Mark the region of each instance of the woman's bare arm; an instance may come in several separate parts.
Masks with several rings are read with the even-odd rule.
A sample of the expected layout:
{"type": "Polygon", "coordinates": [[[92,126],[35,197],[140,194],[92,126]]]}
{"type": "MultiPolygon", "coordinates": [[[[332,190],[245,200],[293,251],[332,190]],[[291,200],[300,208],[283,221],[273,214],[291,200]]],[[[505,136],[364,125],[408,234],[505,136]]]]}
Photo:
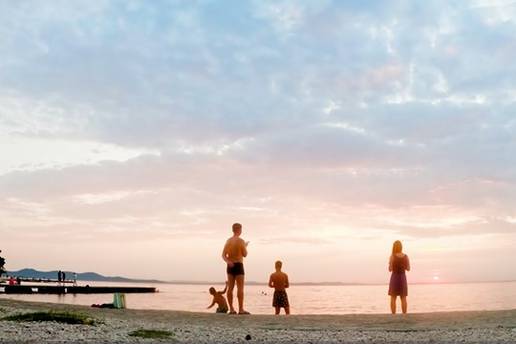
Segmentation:
{"type": "Polygon", "coordinates": [[[389,272],[392,272],[393,270],[393,257],[391,254],[389,261],[389,272]]]}
{"type": "Polygon", "coordinates": [[[410,271],[411,267],[410,266],[410,262],[408,256],[406,256],[407,263],[406,270],[409,271],[410,271]]]}

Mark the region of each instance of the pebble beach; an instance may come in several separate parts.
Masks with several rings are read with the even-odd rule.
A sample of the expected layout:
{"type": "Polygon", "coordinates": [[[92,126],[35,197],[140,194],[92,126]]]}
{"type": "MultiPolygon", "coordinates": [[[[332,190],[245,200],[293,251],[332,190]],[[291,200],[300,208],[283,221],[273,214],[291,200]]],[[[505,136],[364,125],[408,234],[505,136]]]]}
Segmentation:
{"type": "Polygon", "coordinates": [[[0,298],[0,317],[4,318],[11,315],[45,311],[64,311],[84,314],[95,320],[95,325],[72,325],[53,322],[38,322],[0,321],[0,342],[5,343],[141,343],[158,342],[189,343],[516,343],[516,310],[467,312],[426,313],[402,315],[293,315],[289,316],[259,315],[246,316],[169,311],[96,309],[84,306],[16,301],[0,298]],[[148,339],[130,336],[131,332],[140,329],[169,331],[173,335],[165,339],[148,339]]]}

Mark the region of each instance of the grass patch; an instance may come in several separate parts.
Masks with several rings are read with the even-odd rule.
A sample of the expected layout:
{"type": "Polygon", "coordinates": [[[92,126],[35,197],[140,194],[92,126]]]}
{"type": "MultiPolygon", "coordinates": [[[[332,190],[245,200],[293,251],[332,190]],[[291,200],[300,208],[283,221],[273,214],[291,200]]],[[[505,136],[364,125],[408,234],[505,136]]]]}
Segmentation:
{"type": "Polygon", "coordinates": [[[5,317],[0,320],[23,322],[55,322],[69,324],[91,325],[95,325],[95,320],[92,318],[86,315],[78,313],[64,312],[48,311],[50,312],[39,312],[18,314],[5,317]]]}
{"type": "Polygon", "coordinates": [[[165,339],[169,338],[174,337],[174,333],[169,331],[161,330],[140,329],[129,333],[129,337],[130,336],[142,338],[159,339],[165,339]]]}

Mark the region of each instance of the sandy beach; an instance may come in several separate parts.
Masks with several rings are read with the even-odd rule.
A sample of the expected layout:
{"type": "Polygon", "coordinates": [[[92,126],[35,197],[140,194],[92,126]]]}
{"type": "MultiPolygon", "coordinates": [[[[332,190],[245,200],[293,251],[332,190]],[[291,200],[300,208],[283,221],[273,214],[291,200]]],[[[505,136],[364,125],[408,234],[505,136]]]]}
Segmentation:
{"type": "Polygon", "coordinates": [[[96,309],[82,306],[14,301],[5,299],[0,299],[0,317],[16,314],[48,310],[76,312],[88,315],[99,322],[95,326],[81,325],[71,325],[52,322],[34,322],[0,321],[0,342],[41,343],[74,343],[79,342],[106,343],[165,342],[188,343],[384,343],[516,343],[516,310],[471,312],[456,312],[396,315],[293,315],[289,317],[268,315],[234,316],[227,315],[170,311],[96,309]],[[173,337],[166,339],[144,339],[130,336],[129,333],[139,329],[167,330],[173,333],[173,337]]]}

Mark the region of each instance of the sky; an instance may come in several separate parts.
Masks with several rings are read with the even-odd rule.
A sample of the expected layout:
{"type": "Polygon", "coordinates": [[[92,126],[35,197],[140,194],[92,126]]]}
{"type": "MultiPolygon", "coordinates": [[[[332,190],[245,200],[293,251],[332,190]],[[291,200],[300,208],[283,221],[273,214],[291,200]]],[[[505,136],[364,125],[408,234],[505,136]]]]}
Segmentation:
{"type": "Polygon", "coordinates": [[[412,264],[410,282],[494,281],[516,279],[516,3],[512,1],[207,1],[18,1],[0,0],[0,248],[10,270],[31,267],[43,270],[95,271],[103,274],[169,280],[223,281],[226,273],[221,251],[235,221],[243,224],[243,238],[250,241],[246,266],[247,280],[266,281],[276,259],[281,259],[292,282],[340,281],[345,282],[388,283],[387,264],[393,240],[401,240],[412,264]]]}

